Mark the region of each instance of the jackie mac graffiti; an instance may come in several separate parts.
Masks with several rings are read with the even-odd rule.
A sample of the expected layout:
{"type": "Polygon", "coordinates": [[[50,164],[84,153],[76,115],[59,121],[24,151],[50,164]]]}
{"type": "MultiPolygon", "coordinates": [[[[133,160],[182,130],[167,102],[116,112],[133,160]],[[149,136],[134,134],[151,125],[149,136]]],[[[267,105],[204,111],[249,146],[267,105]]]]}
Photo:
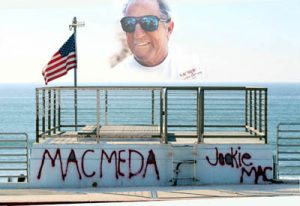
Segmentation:
{"type": "Polygon", "coordinates": [[[241,146],[236,149],[235,149],[231,147],[229,152],[225,153],[220,152],[218,148],[216,146],[215,149],[215,156],[212,157],[206,156],[206,159],[209,164],[210,165],[214,167],[219,165],[220,166],[228,166],[236,169],[240,169],[241,172],[240,181],[242,184],[244,181],[244,177],[246,174],[249,178],[252,174],[254,176],[254,180],[255,184],[257,184],[260,177],[261,177],[263,181],[270,181],[272,180],[267,177],[267,171],[272,172],[272,167],[266,166],[268,167],[264,167],[260,165],[254,165],[253,160],[252,162],[252,157],[249,153],[241,151],[241,146]]]}
{"type": "Polygon", "coordinates": [[[79,154],[75,152],[72,148],[68,154],[64,156],[59,148],[50,152],[50,151],[46,149],[44,150],[41,162],[37,176],[37,179],[41,179],[46,166],[50,164],[52,168],[59,168],[63,182],[68,174],[69,169],[76,169],[79,179],[82,179],[84,177],[88,178],[97,177],[102,178],[106,176],[111,175],[112,170],[107,168],[114,168],[114,175],[116,179],[123,178],[128,178],[130,179],[137,176],[141,176],[145,178],[149,170],[153,170],[157,180],[161,179],[160,178],[159,171],[156,160],[155,154],[152,149],[148,151],[148,155],[144,155],[138,151],[133,149],[106,151],[104,149],[100,150],[95,150],[91,149],[79,154]],[[98,158],[98,164],[92,165],[87,165],[88,159],[98,158]]]}

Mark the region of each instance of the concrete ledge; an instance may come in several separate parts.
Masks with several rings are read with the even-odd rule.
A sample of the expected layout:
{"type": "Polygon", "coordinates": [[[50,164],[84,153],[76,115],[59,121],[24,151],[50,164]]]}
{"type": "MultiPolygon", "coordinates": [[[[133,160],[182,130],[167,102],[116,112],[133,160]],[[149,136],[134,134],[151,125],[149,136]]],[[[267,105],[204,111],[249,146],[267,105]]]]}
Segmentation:
{"type": "Polygon", "coordinates": [[[116,188],[91,188],[69,189],[62,189],[58,188],[48,189],[4,189],[2,183],[0,186],[0,204],[36,204],[59,203],[82,203],[125,202],[158,201],[181,200],[181,199],[216,198],[248,197],[264,197],[287,196],[300,196],[300,189],[299,184],[279,184],[257,185],[208,185],[193,187],[194,186],[182,187],[138,187],[116,188]]]}

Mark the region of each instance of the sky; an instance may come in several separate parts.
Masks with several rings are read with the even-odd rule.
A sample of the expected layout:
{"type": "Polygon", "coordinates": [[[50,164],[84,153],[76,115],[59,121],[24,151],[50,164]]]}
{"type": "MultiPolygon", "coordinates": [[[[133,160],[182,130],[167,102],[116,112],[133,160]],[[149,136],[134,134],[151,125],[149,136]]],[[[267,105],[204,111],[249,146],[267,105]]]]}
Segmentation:
{"type": "MultiPolygon", "coordinates": [[[[186,55],[198,56],[200,67],[203,71],[203,81],[208,82],[300,82],[300,23],[300,0],[168,0],[172,9],[172,17],[175,24],[173,33],[170,40],[170,49],[186,55]]],[[[78,28],[77,37],[78,61],[78,86],[82,83],[99,83],[107,81],[111,78],[109,60],[121,47],[117,36],[121,31],[119,21],[122,16],[122,8],[126,1],[121,0],[0,0],[0,17],[1,21],[0,32],[0,83],[33,83],[44,84],[41,72],[51,57],[62,45],[73,32],[68,29],[75,15],[79,21],[85,21],[85,27],[78,28]]],[[[70,71],[66,76],[54,81],[56,83],[73,82],[73,71],[70,71]]]]}

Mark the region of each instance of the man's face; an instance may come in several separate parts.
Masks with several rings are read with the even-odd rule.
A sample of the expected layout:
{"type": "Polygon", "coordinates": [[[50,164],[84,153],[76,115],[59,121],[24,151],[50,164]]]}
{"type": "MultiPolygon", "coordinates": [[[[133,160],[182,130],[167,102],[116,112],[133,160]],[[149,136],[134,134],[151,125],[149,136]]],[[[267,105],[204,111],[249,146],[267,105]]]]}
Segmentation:
{"type": "MultiPolygon", "coordinates": [[[[168,43],[169,37],[173,29],[173,22],[168,22],[166,26],[164,22],[160,22],[157,30],[150,32],[144,31],[141,27],[139,23],[137,24],[134,32],[130,33],[126,33],[128,46],[134,55],[137,61],[146,66],[154,66],[160,64],[164,60],[168,53],[168,43]]],[[[139,17],[147,15],[152,15],[156,16],[160,18],[161,15],[157,1],[135,0],[137,1],[133,1],[128,5],[125,16],[139,17]]]]}

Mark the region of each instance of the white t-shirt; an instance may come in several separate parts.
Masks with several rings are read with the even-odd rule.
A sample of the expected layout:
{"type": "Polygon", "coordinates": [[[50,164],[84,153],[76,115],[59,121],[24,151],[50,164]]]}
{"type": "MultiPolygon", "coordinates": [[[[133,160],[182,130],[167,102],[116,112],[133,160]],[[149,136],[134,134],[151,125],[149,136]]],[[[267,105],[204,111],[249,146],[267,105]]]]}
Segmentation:
{"type": "Polygon", "coordinates": [[[141,82],[156,82],[175,81],[179,81],[183,80],[194,81],[200,80],[202,75],[202,71],[200,70],[199,66],[194,64],[192,59],[181,58],[179,57],[175,58],[175,56],[169,54],[166,58],[161,64],[151,67],[147,67],[142,65],[136,61],[132,54],[126,58],[112,69],[113,70],[121,75],[121,79],[119,80],[134,82],[136,81],[141,82]]]}

